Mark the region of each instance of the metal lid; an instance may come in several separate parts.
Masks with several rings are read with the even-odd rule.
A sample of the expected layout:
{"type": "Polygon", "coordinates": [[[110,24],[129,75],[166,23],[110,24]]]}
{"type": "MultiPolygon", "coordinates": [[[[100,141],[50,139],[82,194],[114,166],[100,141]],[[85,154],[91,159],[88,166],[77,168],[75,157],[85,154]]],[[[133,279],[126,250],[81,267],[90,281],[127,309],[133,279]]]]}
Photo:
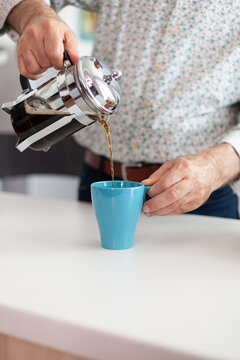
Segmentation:
{"type": "Polygon", "coordinates": [[[110,114],[114,113],[117,107],[121,100],[121,90],[118,81],[121,77],[121,70],[112,70],[103,62],[94,57],[82,56],[76,65],[77,78],[76,81],[79,81],[80,89],[82,95],[84,99],[92,109],[101,111],[101,113],[110,114]]]}

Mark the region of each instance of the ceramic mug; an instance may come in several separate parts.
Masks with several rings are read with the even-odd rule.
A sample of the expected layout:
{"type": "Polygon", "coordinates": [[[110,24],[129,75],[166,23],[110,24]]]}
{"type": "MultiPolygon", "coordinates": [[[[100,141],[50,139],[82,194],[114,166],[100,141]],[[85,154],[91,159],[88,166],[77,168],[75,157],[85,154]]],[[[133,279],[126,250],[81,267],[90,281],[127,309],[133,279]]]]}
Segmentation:
{"type": "Polygon", "coordinates": [[[151,186],[144,186],[142,183],[130,181],[104,181],[96,182],[91,184],[91,197],[95,215],[98,223],[102,247],[107,249],[118,250],[131,248],[133,246],[135,230],[146,194],[150,187],[151,186]]]}

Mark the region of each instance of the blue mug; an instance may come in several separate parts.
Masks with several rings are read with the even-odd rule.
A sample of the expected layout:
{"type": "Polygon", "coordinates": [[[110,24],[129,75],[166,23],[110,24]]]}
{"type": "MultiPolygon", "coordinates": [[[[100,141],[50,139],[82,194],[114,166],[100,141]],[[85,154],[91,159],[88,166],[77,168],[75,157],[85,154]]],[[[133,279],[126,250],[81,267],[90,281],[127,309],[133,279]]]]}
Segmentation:
{"type": "Polygon", "coordinates": [[[150,187],[151,186],[144,186],[142,183],[130,181],[123,181],[104,181],[96,182],[91,184],[91,197],[95,215],[98,223],[102,247],[107,249],[118,250],[131,248],[133,246],[135,230],[146,194],[150,187]]]}

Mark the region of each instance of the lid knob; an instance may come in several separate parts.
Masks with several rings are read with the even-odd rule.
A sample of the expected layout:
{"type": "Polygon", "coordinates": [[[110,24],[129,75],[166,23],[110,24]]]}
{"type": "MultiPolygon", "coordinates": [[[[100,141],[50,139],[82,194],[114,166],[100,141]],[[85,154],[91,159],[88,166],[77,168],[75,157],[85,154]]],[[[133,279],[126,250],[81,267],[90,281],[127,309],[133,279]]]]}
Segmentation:
{"type": "Polygon", "coordinates": [[[113,79],[117,81],[119,81],[121,78],[122,74],[121,70],[114,69],[111,75],[104,75],[103,79],[105,83],[107,83],[109,86],[110,84],[113,79]]]}
{"type": "Polygon", "coordinates": [[[92,109],[94,111],[98,113],[99,111],[103,114],[109,115],[114,113],[119,104],[121,100],[121,91],[119,83],[122,74],[120,70],[111,69],[109,66],[102,61],[94,57],[82,56],[77,63],[74,68],[74,77],[80,92],[85,101],[92,109]]]}
{"type": "Polygon", "coordinates": [[[113,69],[112,78],[118,81],[121,79],[122,75],[122,74],[121,70],[115,69],[113,69]]]}

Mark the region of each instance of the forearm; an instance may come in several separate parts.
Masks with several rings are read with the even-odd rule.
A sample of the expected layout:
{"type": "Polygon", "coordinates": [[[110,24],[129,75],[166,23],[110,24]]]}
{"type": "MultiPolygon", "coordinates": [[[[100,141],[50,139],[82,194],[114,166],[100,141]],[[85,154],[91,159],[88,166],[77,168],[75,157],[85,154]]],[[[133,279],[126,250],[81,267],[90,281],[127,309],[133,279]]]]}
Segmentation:
{"type": "Polygon", "coordinates": [[[214,176],[212,180],[213,180],[213,184],[214,190],[220,187],[225,184],[229,184],[236,180],[240,177],[240,157],[231,145],[227,143],[222,143],[212,148],[207,150],[202,153],[205,156],[210,159],[210,163],[214,167],[215,171],[213,171],[214,176]]]}
{"type": "Polygon", "coordinates": [[[24,0],[12,9],[7,19],[7,23],[13,28],[21,35],[27,26],[30,26],[32,22],[40,21],[47,18],[56,18],[57,16],[53,9],[52,9],[42,0],[24,0]]]}

